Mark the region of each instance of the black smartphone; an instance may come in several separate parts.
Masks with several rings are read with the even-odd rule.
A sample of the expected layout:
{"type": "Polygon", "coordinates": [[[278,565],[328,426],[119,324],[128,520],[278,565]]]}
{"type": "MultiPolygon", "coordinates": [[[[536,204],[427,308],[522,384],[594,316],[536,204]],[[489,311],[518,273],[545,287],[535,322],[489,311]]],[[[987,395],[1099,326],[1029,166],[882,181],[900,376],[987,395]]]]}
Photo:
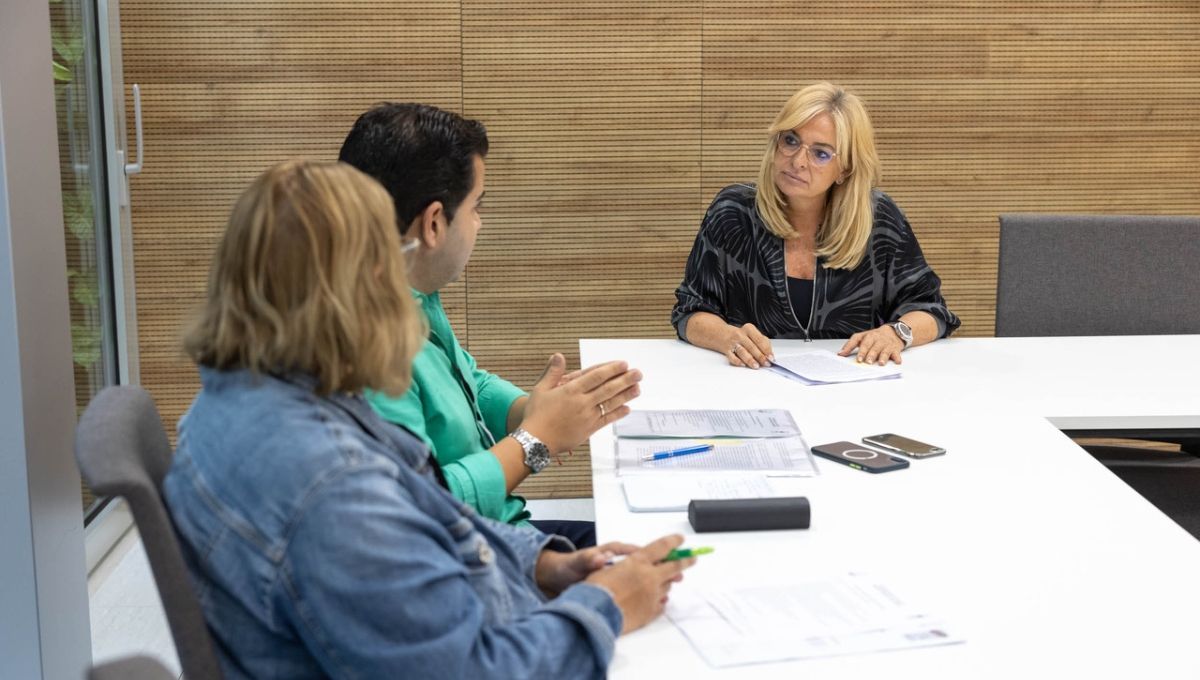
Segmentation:
{"type": "Polygon", "coordinates": [[[907,468],[911,464],[906,460],[893,457],[879,451],[871,449],[860,444],[844,441],[811,447],[812,452],[817,455],[849,466],[856,469],[872,473],[880,473],[907,468]]]}
{"type": "Polygon", "coordinates": [[[862,441],[866,444],[891,452],[914,458],[924,458],[946,454],[946,449],[891,433],[885,433],[877,435],[863,437],[862,441]]]}

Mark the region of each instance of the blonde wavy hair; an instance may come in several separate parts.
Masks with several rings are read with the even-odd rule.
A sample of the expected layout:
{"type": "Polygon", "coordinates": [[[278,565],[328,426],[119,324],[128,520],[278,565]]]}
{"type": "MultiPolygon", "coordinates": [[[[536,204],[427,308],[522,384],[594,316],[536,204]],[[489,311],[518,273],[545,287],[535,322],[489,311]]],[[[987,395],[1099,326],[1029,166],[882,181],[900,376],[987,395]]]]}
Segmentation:
{"type": "Polygon", "coordinates": [[[879,183],[880,169],[873,128],[861,100],[852,93],[827,81],[806,87],[794,94],[785,104],[768,130],[770,139],[760,167],[756,201],[756,207],[769,231],[785,239],[798,237],[786,217],[786,200],[774,182],[774,161],[777,150],[778,134],[804,125],[818,115],[827,114],[833,119],[836,132],[836,157],[845,180],[831,188],[826,202],[825,215],[816,237],[816,254],[826,259],[825,267],[840,269],[858,266],[865,253],[873,223],[872,191],[879,183]]]}
{"type": "Polygon", "coordinates": [[[410,384],[412,359],[420,348],[426,332],[409,288],[392,199],[377,182],[347,164],[289,160],[267,170],[244,191],[235,205],[211,267],[206,303],[184,337],[184,350],[196,363],[218,369],[247,369],[260,374],[306,373],[318,379],[318,393],[357,392],[365,388],[401,395],[410,384]]]}

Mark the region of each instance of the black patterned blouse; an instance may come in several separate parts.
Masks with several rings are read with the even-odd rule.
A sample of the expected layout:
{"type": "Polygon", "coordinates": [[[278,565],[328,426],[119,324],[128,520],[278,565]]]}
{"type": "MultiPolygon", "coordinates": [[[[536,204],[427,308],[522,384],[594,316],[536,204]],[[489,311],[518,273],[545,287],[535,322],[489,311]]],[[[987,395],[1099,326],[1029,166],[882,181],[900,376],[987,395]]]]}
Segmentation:
{"type": "Polygon", "coordinates": [[[699,311],[714,313],[733,325],[752,323],[768,338],[846,338],[856,332],[873,329],[915,310],[927,312],[939,322],[939,337],[949,336],[961,323],[948,308],[940,291],[940,280],[928,265],[905,215],[885,193],[874,191],[874,224],[863,261],[854,269],[827,269],[819,258],[814,279],[814,298],[810,319],[797,319],[789,299],[782,239],[769,231],[755,208],[756,188],[751,185],[732,185],[719,192],[706,213],[677,291],[671,320],[680,338],[686,340],[686,323],[692,314],[699,311]]]}

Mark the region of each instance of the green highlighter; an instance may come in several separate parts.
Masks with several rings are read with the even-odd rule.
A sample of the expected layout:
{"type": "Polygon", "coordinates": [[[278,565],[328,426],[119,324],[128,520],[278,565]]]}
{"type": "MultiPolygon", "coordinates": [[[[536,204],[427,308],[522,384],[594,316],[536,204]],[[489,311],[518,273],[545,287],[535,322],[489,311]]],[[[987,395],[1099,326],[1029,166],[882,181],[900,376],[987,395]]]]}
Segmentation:
{"type": "Polygon", "coordinates": [[[714,552],[714,548],[710,547],[700,547],[696,548],[686,548],[674,549],[670,551],[663,561],[668,562],[708,554],[714,552]]]}

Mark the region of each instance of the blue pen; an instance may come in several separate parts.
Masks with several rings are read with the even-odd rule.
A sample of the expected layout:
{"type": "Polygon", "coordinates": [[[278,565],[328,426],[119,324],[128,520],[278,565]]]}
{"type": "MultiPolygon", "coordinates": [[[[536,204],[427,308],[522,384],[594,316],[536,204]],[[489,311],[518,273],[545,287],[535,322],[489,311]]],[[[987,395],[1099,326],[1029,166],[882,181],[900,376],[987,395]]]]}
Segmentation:
{"type": "Polygon", "coordinates": [[[671,450],[654,453],[643,456],[643,461],[656,461],[674,457],[710,451],[714,448],[710,443],[705,445],[698,445],[671,450]]]}

